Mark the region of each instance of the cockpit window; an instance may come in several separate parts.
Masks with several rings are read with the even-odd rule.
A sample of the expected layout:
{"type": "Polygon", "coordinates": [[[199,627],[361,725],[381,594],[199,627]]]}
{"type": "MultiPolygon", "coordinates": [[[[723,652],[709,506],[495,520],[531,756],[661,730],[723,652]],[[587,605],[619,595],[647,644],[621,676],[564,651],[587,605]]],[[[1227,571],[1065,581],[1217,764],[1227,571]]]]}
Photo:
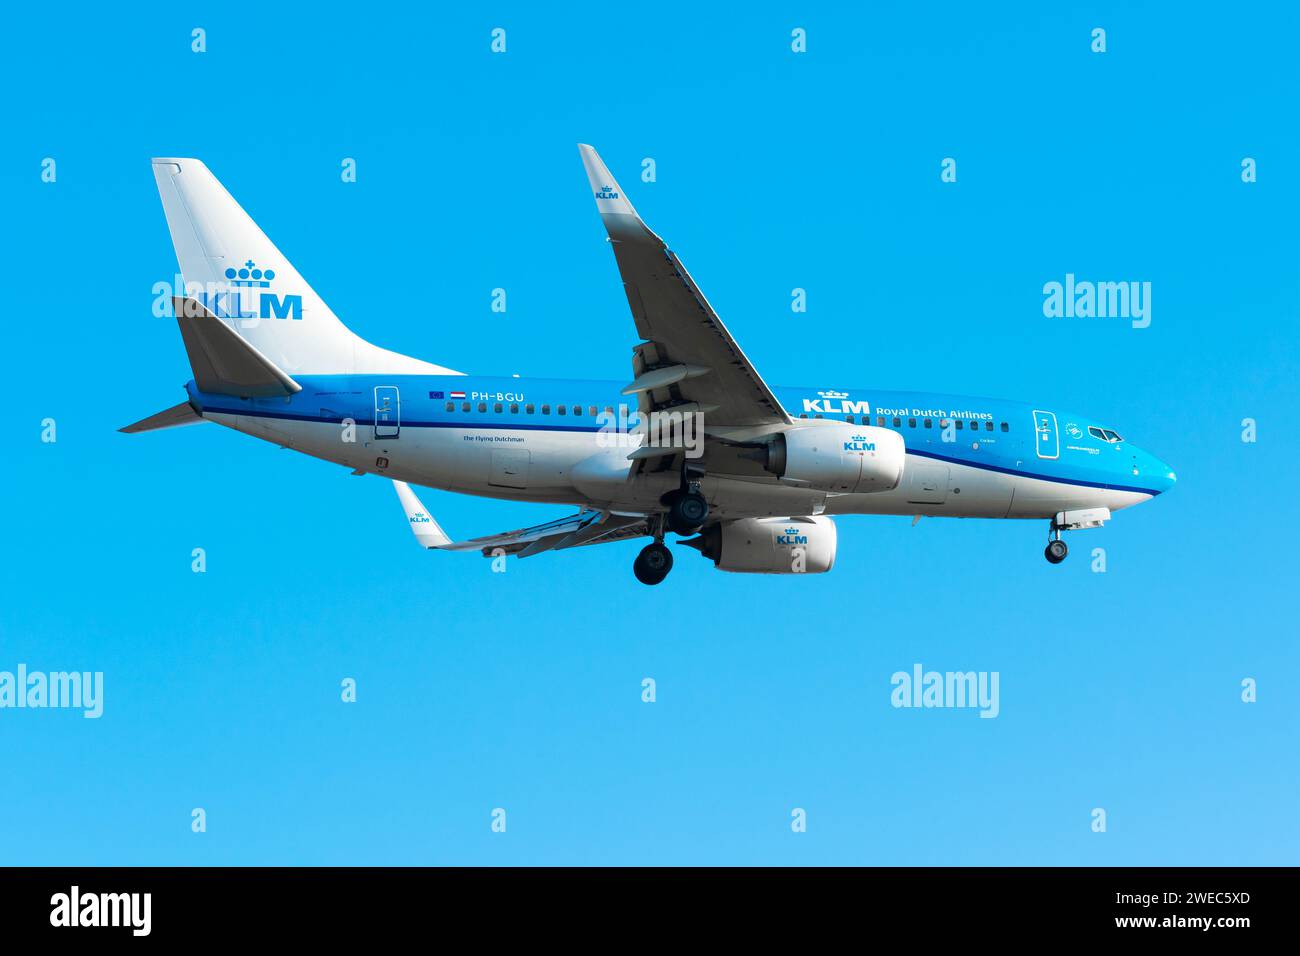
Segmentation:
{"type": "Polygon", "coordinates": [[[1088,431],[1091,436],[1107,443],[1118,443],[1123,441],[1122,437],[1115,431],[1094,426],[1089,426],[1088,431]]]}

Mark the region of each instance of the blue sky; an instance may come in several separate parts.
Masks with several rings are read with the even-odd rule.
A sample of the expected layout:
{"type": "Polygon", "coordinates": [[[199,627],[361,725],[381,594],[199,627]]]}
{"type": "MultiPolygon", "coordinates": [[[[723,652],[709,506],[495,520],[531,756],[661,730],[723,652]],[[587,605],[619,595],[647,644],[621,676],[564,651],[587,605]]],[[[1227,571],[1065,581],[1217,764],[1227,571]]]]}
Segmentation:
{"type": "MultiPolygon", "coordinates": [[[[0,709],[0,863],[139,864],[1294,864],[1298,668],[1293,608],[1297,391],[1297,12],[1278,3],[1231,15],[1211,6],[1127,3],[981,8],[892,4],[849,12],[826,5],[583,7],[287,13],[254,5],[14,13],[0,43],[8,112],[0,169],[5,209],[8,545],[0,559],[0,669],[104,671],[105,714],[0,709]],[[626,379],[635,333],[574,144],[595,144],[646,220],[671,243],[767,380],[988,394],[1092,413],[1178,469],[1175,492],[1071,538],[1072,558],[1055,569],[1042,560],[1042,523],[851,518],[840,521],[840,556],[831,575],[788,578],[721,574],[687,551],[667,584],[651,592],[631,578],[632,543],[512,562],[504,575],[476,557],[425,553],[412,544],[390,485],[211,426],[132,437],[114,429],[181,400],[189,370],[174,326],[151,315],[152,287],[176,268],[148,160],[153,155],[200,156],[350,327],[375,343],[470,372],[626,379]],[[998,671],[1002,713],[890,708],[890,674],[919,662],[932,669],[998,671]],[[1152,282],[1152,324],[1043,317],[1042,285],[1065,277],[1152,282]],[[492,288],[508,289],[508,313],[489,310],[492,288]],[[358,681],[358,703],[339,702],[344,677],[358,681]],[[492,28],[506,29],[507,53],[489,53],[492,28]],[[792,288],[807,289],[808,313],[791,313],[792,288]],[[1089,52],[1092,28],[1107,29],[1107,52],[1089,52]],[[807,29],[808,52],[790,52],[792,28],[807,29]],[[207,53],[191,53],[191,28],[207,30],[207,53]],[[1241,182],[1242,158],[1258,161],[1258,183],[1241,182]],[[192,548],[207,550],[207,573],[190,572],[192,548]],[[957,159],[957,183],[939,181],[944,157],[957,159]],[[1106,548],[1107,572],[1090,571],[1091,548],[1106,548]],[[190,832],[193,807],[207,810],[207,833],[190,832]],[[493,808],[507,809],[507,833],[490,832],[493,808]],[[655,158],[657,182],[639,182],[642,158],[655,158]],[[1242,679],[1258,681],[1258,702],[1240,701],[1242,679]],[[357,160],[357,183],[340,182],[343,158],[357,160]],[[791,832],[792,808],[807,810],[807,833],[791,832]],[[1107,833],[1090,830],[1092,808],[1106,808],[1107,833]],[[57,443],[40,441],[42,419],[56,419],[57,443]],[[1258,420],[1258,442],[1240,440],[1245,417],[1258,420]],[[642,678],[657,681],[657,702],[641,702],[642,678]],[[56,159],[57,182],[41,182],[43,158],[56,159]]],[[[423,499],[452,535],[480,534],[559,516],[556,509],[426,492],[423,499]]]]}

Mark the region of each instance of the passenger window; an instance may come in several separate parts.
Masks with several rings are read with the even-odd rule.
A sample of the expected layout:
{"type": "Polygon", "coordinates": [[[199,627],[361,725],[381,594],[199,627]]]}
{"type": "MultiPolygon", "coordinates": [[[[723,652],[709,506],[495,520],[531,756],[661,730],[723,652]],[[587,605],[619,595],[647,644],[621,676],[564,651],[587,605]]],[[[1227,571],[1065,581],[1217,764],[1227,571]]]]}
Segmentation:
{"type": "Polygon", "coordinates": [[[445,410],[448,412],[453,412],[455,408],[455,403],[448,401],[445,405],[445,410]]]}
{"type": "Polygon", "coordinates": [[[557,414],[563,416],[567,414],[567,406],[562,405],[558,405],[556,408],[557,414]]]}
{"type": "Polygon", "coordinates": [[[901,419],[898,417],[894,417],[892,420],[893,428],[901,428],[901,419]]]}
{"type": "Polygon", "coordinates": [[[908,425],[911,429],[916,427],[916,418],[908,418],[908,425]]]}
{"type": "Polygon", "coordinates": [[[814,416],[815,419],[823,419],[824,417],[823,415],[819,413],[814,416]]]}
{"type": "Polygon", "coordinates": [[[885,427],[886,421],[885,416],[877,416],[877,427],[885,427]]]}
{"type": "Polygon", "coordinates": [[[606,414],[610,415],[614,415],[614,409],[610,406],[606,406],[604,410],[606,414]]]}
{"type": "Polygon", "coordinates": [[[932,427],[932,419],[928,418],[924,418],[923,423],[924,427],[928,429],[932,427]]]}
{"type": "Polygon", "coordinates": [[[807,416],[808,417],[806,413],[800,413],[799,418],[803,419],[807,419],[807,416]]]}
{"type": "Polygon", "coordinates": [[[519,414],[519,405],[516,403],[512,403],[510,407],[511,414],[519,414]]]}
{"type": "Polygon", "coordinates": [[[1000,424],[1001,431],[1005,433],[1009,431],[1009,424],[1005,421],[1000,424]]]}
{"type": "Polygon", "coordinates": [[[991,432],[994,430],[994,426],[993,421],[989,420],[985,422],[985,432],[991,432]]]}
{"type": "Polygon", "coordinates": [[[479,402],[477,408],[478,412],[482,413],[487,411],[487,407],[485,402],[479,402]]]}
{"type": "Polygon", "coordinates": [[[955,430],[962,430],[964,427],[964,421],[959,419],[955,421],[955,430]]]}
{"type": "Polygon", "coordinates": [[[845,415],[845,422],[851,424],[855,424],[855,416],[851,415],[845,415]]]}
{"type": "Polygon", "coordinates": [[[467,402],[462,403],[461,411],[466,413],[470,412],[471,408],[471,403],[467,402]]]}
{"type": "Polygon", "coordinates": [[[573,408],[573,414],[576,416],[582,416],[582,407],[576,404],[573,408]]]}
{"type": "Polygon", "coordinates": [[[494,403],[494,413],[500,413],[503,411],[503,407],[502,403],[494,403]]]}
{"type": "Polygon", "coordinates": [[[541,407],[541,415],[549,415],[551,410],[551,409],[549,404],[543,404],[541,407]]]}
{"type": "Polygon", "coordinates": [[[531,415],[535,413],[535,406],[532,404],[527,404],[525,407],[525,413],[531,415]]]}
{"type": "Polygon", "coordinates": [[[588,414],[593,417],[597,416],[597,411],[598,411],[596,406],[588,406],[588,414]]]}

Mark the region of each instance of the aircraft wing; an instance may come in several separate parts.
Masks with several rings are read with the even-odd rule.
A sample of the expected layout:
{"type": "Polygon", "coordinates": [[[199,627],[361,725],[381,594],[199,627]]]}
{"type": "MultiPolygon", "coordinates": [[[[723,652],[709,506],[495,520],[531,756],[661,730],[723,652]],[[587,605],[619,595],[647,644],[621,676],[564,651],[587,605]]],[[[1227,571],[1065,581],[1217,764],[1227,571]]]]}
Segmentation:
{"type": "Polygon", "coordinates": [[[578,145],[600,214],[614,251],[638,334],[644,340],[634,349],[634,380],[622,391],[638,395],[642,412],[682,405],[698,405],[709,425],[729,426],[790,425],[791,420],[672,251],[643,223],[593,147],[578,145]]]}
{"type": "Polygon", "coordinates": [[[595,510],[586,510],[575,515],[527,528],[456,542],[452,541],[424,507],[407,483],[393,480],[394,486],[416,539],[424,548],[452,551],[480,551],[489,558],[501,553],[526,557],[546,551],[626,539],[647,534],[646,519],[642,516],[619,515],[595,510]]]}

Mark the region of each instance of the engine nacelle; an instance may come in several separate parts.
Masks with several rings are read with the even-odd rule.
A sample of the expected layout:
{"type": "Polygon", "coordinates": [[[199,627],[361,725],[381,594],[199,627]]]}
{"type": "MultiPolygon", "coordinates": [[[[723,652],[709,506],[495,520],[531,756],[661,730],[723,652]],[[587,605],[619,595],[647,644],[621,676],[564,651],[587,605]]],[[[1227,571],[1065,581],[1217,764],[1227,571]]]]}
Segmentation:
{"type": "Polygon", "coordinates": [[[796,517],[792,518],[749,518],[720,522],[704,529],[700,536],[686,543],[697,548],[721,570],[734,572],[779,574],[822,573],[830,570],[834,563],[837,545],[837,528],[829,517],[796,517]]]}
{"type": "Polygon", "coordinates": [[[847,493],[870,493],[895,489],[902,479],[906,455],[904,441],[899,433],[886,428],[837,422],[824,422],[794,427],[778,434],[767,447],[765,469],[781,478],[802,482],[820,490],[847,493]]]}

